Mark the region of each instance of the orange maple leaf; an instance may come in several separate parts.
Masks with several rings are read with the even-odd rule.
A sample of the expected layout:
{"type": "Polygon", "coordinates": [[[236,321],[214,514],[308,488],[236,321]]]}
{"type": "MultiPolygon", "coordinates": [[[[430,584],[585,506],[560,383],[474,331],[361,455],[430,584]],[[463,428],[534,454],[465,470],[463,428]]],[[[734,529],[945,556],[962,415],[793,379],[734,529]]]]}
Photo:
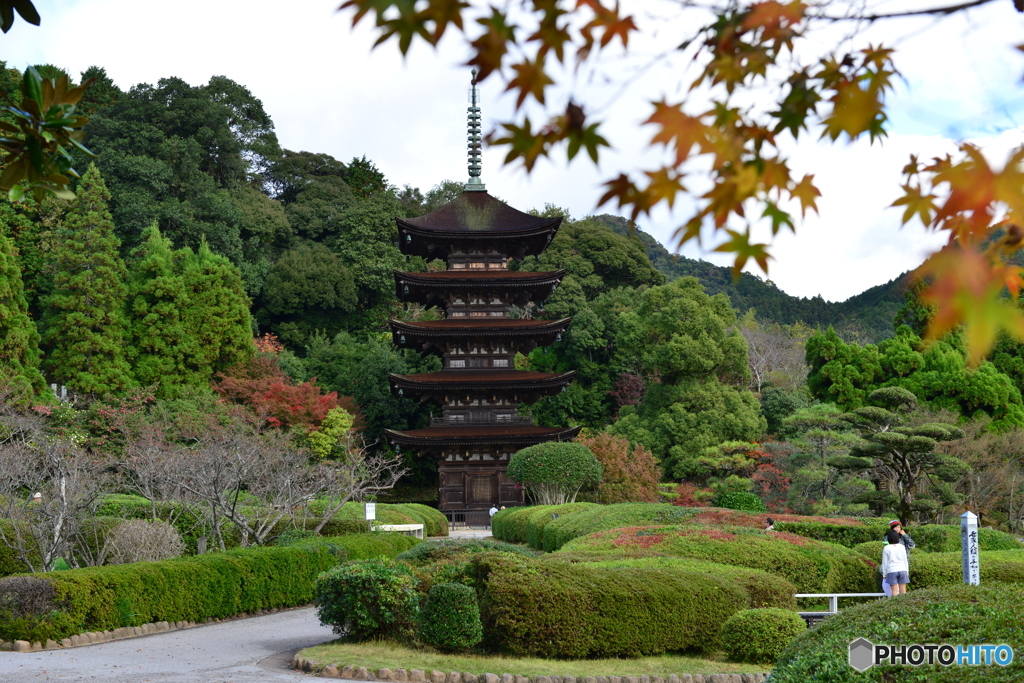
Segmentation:
{"type": "Polygon", "coordinates": [[[689,156],[694,146],[698,146],[701,151],[707,151],[707,145],[708,127],[701,121],[701,117],[690,116],[682,111],[682,103],[674,105],[663,101],[654,103],[655,111],[645,123],[659,126],[660,130],[652,137],[652,144],[660,143],[668,147],[675,147],[676,165],[682,164],[689,156]]]}
{"type": "Polygon", "coordinates": [[[815,213],[819,213],[816,205],[816,198],[822,194],[813,183],[814,175],[810,174],[805,174],[801,181],[791,188],[789,192],[792,198],[798,199],[801,205],[801,218],[805,217],[807,209],[813,209],[815,213]]]}

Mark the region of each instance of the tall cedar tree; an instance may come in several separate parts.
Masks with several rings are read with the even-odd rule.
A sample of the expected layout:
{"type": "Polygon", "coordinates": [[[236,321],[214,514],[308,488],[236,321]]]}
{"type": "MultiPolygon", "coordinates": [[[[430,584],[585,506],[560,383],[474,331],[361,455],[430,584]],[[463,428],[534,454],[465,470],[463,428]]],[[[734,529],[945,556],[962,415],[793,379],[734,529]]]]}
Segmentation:
{"type": "Polygon", "coordinates": [[[52,381],[64,384],[78,393],[96,396],[121,393],[133,385],[130,368],[124,354],[127,326],[123,312],[127,289],[126,284],[127,270],[119,254],[120,240],[115,236],[113,222],[107,207],[110,195],[97,168],[91,165],[83,179],[77,198],[56,235],[55,243],[53,292],[44,299],[43,346],[47,353],[44,369],[52,381]]]}
{"type": "Polygon", "coordinates": [[[189,369],[193,359],[200,355],[198,340],[190,335],[186,319],[190,297],[178,262],[185,256],[185,250],[174,252],[170,240],[163,237],[158,227],[154,223],[144,233],[142,245],[135,251],[129,281],[128,311],[131,333],[131,353],[136,381],[145,386],[159,385],[158,395],[166,395],[173,392],[173,388],[189,384],[202,384],[189,369]]]}
{"type": "Polygon", "coordinates": [[[197,354],[192,360],[191,371],[207,385],[220,372],[232,365],[249,360],[256,352],[252,336],[252,321],[249,308],[250,301],[246,293],[240,272],[226,257],[213,253],[203,240],[197,253],[188,258],[182,259],[184,284],[189,300],[188,312],[183,321],[188,335],[197,345],[197,354]]]}
{"type": "Polygon", "coordinates": [[[12,396],[25,400],[46,390],[44,379],[39,369],[40,359],[39,336],[34,323],[29,316],[23,288],[21,273],[12,241],[5,235],[6,227],[0,224],[0,379],[12,393],[12,396]]]}

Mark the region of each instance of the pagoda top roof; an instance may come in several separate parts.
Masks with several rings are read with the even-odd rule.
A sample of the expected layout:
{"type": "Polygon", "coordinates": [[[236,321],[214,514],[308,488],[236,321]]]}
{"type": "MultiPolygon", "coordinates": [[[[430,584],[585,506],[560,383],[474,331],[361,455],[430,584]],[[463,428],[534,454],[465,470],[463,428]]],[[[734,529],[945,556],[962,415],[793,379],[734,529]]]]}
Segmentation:
{"type": "Polygon", "coordinates": [[[456,199],[427,215],[414,218],[396,218],[399,234],[399,246],[403,254],[421,256],[427,259],[447,259],[452,250],[483,248],[517,259],[542,253],[552,239],[563,218],[540,217],[521,212],[496,199],[483,191],[466,191],[456,199]]]}
{"type": "Polygon", "coordinates": [[[479,233],[484,232],[513,232],[528,231],[546,227],[556,227],[561,221],[561,217],[554,218],[535,216],[515,209],[495,198],[485,191],[466,191],[449,203],[430,213],[416,218],[398,219],[399,223],[422,230],[446,233],[455,232],[479,233]]]}
{"type": "Polygon", "coordinates": [[[570,441],[580,432],[581,427],[559,428],[552,428],[529,425],[488,425],[486,426],[456,426],[434,427],[405,431],[385,430],[389,442],[415,446],[474,445],[494,444],[499,445],[518,443],[529,444],[551,441],[570,441]]]}

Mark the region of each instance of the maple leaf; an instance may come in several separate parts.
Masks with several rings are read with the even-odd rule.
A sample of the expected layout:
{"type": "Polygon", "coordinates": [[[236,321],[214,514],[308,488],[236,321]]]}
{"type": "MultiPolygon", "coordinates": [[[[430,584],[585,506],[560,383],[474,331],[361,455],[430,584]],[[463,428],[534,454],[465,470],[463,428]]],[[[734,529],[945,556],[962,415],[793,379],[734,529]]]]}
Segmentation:
{"type": "Polygon", "coordinates": [[[801,181],[789,190],[789,193],[792,198],[798,199],[801,205],[801,217],[804,218],[808,209],[813,209],[815,213],[819,213],[816,205],[816,198],[822,194],[813,183],[814,175],[806,174],[801,181]]]}
{"type": "Polygon", "coordinates": [[[510,149],[506,156],[504,163],[508,164],[521,158],[527,171],[530,171],[541,156],[547,156],[550,143],[549,139],[539,131],[535,133],[532,129],[532,124],[528,116],[521,127],[511,123],[505,123],[501,124],[508,134],[504,137],[496,138],[488,138],[489,143],[495,145],[509,145],[510,149]]]}
{"type": "Polygon", "coordinates": [[[477,18],[477,23],[484,27],[486,31],[470,43],[476,54],[465,64],[469,66],[475,66],[479,69],[478,80],[483,81],[493,70],[500,69],[502,60],[510,44],[516,44],[515,32],[518,26],[507,21],[507,17],[492,6],[492,15],[488,17],[477,18]]]}
{"type": "Polygon", "coordinates": [[[460,0],[431,0],[419,14],[423,21],[433,23],[434,27],[430,34],[430,43],[436,45],[450,24],[462,31],[463,27],[462,11],[470,6],[467,2],[460,0]]]}
{"type": "Polygon", "coordinates": [[[776,236],[783,226],[788,226],[791,231],[795,232],[795,227],[792,218],[789,213],[782,210],[774,203],[770,201],[766,201],[764,210],[762,216],[770,219],[772,224],[772,234],[776,236]]]}
{"type": "Polygon", "coordinates": [[[749,228],[743,232],[730,229],[724,230],[732,238],[713,249],[717,252],[735,253],[736,257],[732,269],[733,279],[738,279],[743,267],[750,258],[754,259],[766,274],[768,270],[768,260],[773,257],[766,251],[769,245],[760,243],[750,244],[750,235],[749,228]]]}
{"type": "Polygon", "coordinates": [[[675,147],[676,165],[682,164],[689,156],[694,146],[698,146],[702,152],[707,150],[707,139],[708,127],[701,121],[701,117],[689,116],[682,111],[682,103],[674,105],[662,101],[653,103],[655,111],[644,123],[659,126],[660,130],[652,137],[652,144],[661,143],[667,147],[675,147]]]}
{"type": "Polygon", "coordinates": [[[926,332],[926,339],[938,339],[962,325],[965,329],[969,363],[976,367],[991,349],[1000,331],[1004,331],[1024,341],[1024,313],[1003,295],[1004,288],[1009,288],[1011,292],[1018,292],[1022,283],[1021,268],[993,262],[984,254],[971,245],[946,247],[923,263],[915,273],[919,278],[930,279],[931,283],[922,294],[922,300],[935,307],[926,332]]]}
{"type": "Polygon", "coordinates": [[[605,185],[608,189],[598,202],[599,207],[613,199],[617,199],[619,208],[632,205],[631,220],[635,220],[640,213],[648,213],[653,203],[651,192],[645,190],[641,190],[624,174],[620,174],[618,177],[606,182],[605,185]]]}
{"type": "Polygon", "coordinates": [[[519,93],[516,102],[517,109],[521,106],[527,97],[531,95],[540,103],[544,103],[546,86],[553,85],[553,81],[544,70],[542,58],[538,57],[536,61],[525,60],[519,63],[512,65],[512,69],[516,72],[516,76],[509,82],[506,91],[519,89],[519,93]]]}
{"type": "Polygon", "coordinates": [[[534,0],[534,7],[543,13],[538,24],[537,30],[527,38],[527,42],[537,42],[541,45],[538,49],[538,57],[542,56],[553,49],[559,62],[564,61],[564,45],[572,40],[564,25],[559,27],[559,19],[568,14],[568,12],[559,7],[556,0],[534,0]]]}
{"type": "Polygon", "coordinates": [[[902,219],[904,225],[917,215],[925,226],[931,225],[932,217],[936,207],[935,201],[937,197],[933,193],[924,194],[923,190],[919,187],[908,185],[903,185],[904,195],[893,202],[891,206],[906,206],[902,219]]]}
{"type": "Polygon", "coordinates": [[[677,194],[686,192],[686,188],[682,185],[682,180],[685,175],[667,167],[664,167],[655,171],[644,171],[650,180],[647,191],[654,199],[654,204],[664,200],[672,209],[677,194]]]}

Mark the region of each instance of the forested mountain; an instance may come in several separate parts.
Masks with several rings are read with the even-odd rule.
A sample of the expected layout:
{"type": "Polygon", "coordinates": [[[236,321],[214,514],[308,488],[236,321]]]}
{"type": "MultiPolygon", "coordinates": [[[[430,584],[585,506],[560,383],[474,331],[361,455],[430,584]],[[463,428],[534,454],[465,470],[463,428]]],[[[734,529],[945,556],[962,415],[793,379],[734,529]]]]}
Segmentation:
{"type": "MultiPolygon", "coordinates": [[[[843,302],[829,302],[818,296],[812,298],[794,297],[777,288],[772,282],[745,272],[735,282],[729,268],[671,253],[651,235],[636,228],[633,232],[645,246],[648,257],[655,268],[666,276],[669,281],[686,276],[696,277],[709,294],[724,293],[729,297],[734,308],[741,313],[754,308],[758,320],[784,324],[802,322],[813,327],[827,328],[831,324],[845,340],[861,343],[873,343],[893,336],[893,319],[903,305],[907,288],[905,274],[884,284],[873,287],[843,302]]],[[[623,236],[631,233],[628,219],[610,215],[592,217],[623,236]]]]}

